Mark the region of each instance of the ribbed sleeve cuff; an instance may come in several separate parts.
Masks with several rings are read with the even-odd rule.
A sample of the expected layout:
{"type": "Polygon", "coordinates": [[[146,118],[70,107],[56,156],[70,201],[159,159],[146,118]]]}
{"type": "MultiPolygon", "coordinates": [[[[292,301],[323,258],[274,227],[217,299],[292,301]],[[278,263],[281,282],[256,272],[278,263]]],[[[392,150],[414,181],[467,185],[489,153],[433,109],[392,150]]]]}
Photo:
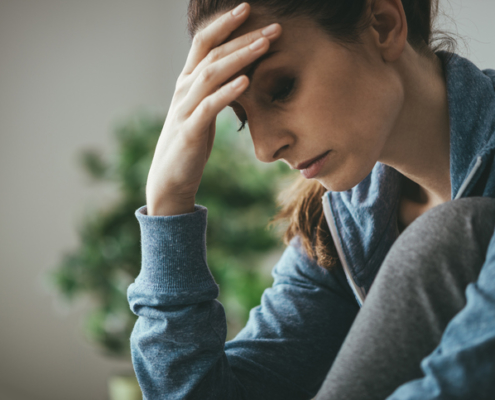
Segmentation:
{"type": "Polygon", "coordinates": [[[135,282],[139,286],[146,286],[148,290],[155,290],[175,298],[179,303],[198,300],[202,298],[216,298],[218,294],[218,287],[207,265],[206,250],[207,207],[195,205],[194,212],[171,216],[147,216],[147,206],[140,207],[135,213],[140,225],[142,259],[141,270],[135,282]]]}

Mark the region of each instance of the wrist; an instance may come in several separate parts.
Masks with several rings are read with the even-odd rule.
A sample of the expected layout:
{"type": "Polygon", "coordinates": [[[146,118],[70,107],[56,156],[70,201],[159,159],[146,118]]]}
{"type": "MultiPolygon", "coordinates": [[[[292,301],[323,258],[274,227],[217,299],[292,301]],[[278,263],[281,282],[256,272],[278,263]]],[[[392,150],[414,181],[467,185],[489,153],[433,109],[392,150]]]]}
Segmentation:
{"type": "Polygon", "coordinates": [[[191,213],[195,211],[195,200],[191,201],[173,202],[168,202],[155,205],[147,205],[147,214],[150,216],[170,216],[191,213]]]}

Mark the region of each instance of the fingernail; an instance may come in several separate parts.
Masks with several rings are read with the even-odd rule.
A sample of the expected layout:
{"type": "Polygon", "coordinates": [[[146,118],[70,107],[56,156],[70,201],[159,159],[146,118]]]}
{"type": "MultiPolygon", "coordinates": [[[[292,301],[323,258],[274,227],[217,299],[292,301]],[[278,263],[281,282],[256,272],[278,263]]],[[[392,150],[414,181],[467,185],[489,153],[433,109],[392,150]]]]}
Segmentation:
{"type": "Polygon", "coordinates": [[[242,3],[233,10],[232,13],[233,16],[238,16],[244,12],[246,8],[246,3],[242,3]]]}
{"type": "Polygon", "coordinates": [[[273,34],[277,31],[278,27],[278,24],[274,23],[265,28],[261,31],[262,35],[267,36],[269,36],[273,34]]]}
{"type": "Polygon", "coordinates": [[[263,45],[264,41],[263,38],[260,38],[257,40],[248,47],[252,50],[256,50],[260,49],[263,45]]]}
{"type": "Polygon", "coordinates": [[[232,88],[236,89],[237,88],[241,86],[243,81],[243,77],[241,76],[237,78],[231,83],[232,88]]]}

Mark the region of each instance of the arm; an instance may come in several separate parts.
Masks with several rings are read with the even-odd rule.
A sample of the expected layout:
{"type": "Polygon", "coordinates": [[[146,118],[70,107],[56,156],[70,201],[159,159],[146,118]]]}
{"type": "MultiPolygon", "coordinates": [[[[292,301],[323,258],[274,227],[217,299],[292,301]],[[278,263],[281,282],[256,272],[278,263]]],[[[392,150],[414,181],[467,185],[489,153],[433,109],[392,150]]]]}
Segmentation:
{"type": "Polygon", "coordinates": [[[399,387],[387,400],[404,400],[463,399],[492,400],[495,395],[495,235],[493,235],[488,249],[486,259],[477,281],[466,288],[467,304],[450,322],[445,330],[439,345],[431,354],[422,361],[421,366],[425,377],[407,383],[399,387]]]}
{"type": "Polygon", "coordinates": [[[207,208],[196,205],[193,213],[165,217],[147,216],[145,206],[136,211],[142,234],[142,269],[136,280],[128,289],[128,298],[132,310],[139,316],[131,336],[131,348],[134,367],[145,399],[254,399],[308,399],[315,395],[328,371],[359,309],[341,267],[331,273],[323,269],[307,258],[294,239],[272,271],[274,278],[273,286],[264,292],[260,305],[251,311],[248,323],[235,339],[226,343],[226,321],[223,307],[216,299],[219,291],[207,266],[205,236],[206,232],[207,208]]]}

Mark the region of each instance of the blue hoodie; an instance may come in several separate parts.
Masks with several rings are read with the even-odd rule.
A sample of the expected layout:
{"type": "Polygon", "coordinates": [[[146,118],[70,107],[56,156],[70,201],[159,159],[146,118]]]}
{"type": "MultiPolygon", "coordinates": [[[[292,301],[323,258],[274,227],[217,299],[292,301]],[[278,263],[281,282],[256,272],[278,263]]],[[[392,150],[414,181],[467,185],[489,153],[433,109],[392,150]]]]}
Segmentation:
{"type": "MultiPolygon", "coordinates": [[[[142,238],[142,267],[139,275],[128,289],[128,301],[133,312],[139,316],[131,336],[131,348],[133,363],[145,399],[229,399],[275,400],[310,399],[317,393],[388,251],[398,236],[398,210],[403,176],[393,168],[377,162],[370,174],[353,189],[343,192],[326,192],[322,198],[324,212],[343,267],[329,272],[307,257],[296,235],[271,272],[275,283],[263,293],[260,306],[251,310],[248,323],[233,340],[226,342],[226,321],[223,307],[216,299],[220,291],[207,266],[206,257],[207,209],[199,204],[192,213],[173,216],[147,216],[145,205],[136,211],[142,238]]],[[[476,284],[468,286],[466,307],[453,318],[436,350],[422,361],[423,378],[401,385],[388,400],[469,399],[495,399],[495,234],[488,249],[486,260],[476,284]]],[[[448,53],[441,51],[436,53],[443,62],[447,85],[450,119],[450,170],[453,199],[471,196],[495,196],[495,170],[493,165],[495,142],[495,70],[481,71],[469,61],[455,54],[447,63],[448,53]]]]}

